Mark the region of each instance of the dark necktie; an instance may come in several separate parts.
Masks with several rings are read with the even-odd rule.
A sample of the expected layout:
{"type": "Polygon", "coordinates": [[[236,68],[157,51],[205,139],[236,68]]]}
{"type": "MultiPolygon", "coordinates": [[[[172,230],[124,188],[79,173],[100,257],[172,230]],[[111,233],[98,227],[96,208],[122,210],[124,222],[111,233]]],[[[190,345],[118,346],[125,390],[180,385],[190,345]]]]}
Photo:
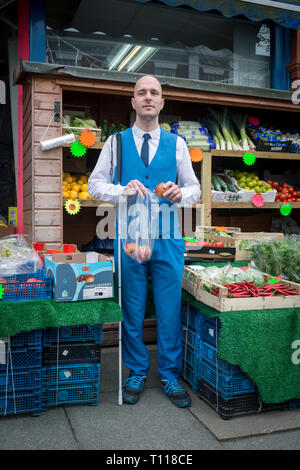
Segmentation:
{"type": "Polygon", "coordinates": [[[141,151],[141,156],[142,160],[144,163],[146,168],[148,167],[149,163],[149,146],[148,141],[151,137],[150,134],[144,134],[144,140],[141,151]]]}

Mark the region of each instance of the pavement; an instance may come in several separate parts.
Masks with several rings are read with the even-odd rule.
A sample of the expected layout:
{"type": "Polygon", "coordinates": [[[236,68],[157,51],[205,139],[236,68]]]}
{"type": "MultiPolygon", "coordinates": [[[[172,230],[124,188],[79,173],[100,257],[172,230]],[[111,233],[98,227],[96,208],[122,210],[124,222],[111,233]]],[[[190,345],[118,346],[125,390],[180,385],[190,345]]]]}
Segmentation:
{"type": "MultiPolygon", "coordinates": [[[[100,397],[98,406],[84,405],[61,406],[50,408],[37,417],[30,415],[13,415],[0,418],[0,450],[12,451],[17,450],[59,450],[70,451],[75,450],[138,451],[148,451],[245,450],[300,450],[300,408],[286,411],[269,411],[259,414],[245,415],[224,421],[211,407],[198,397],[182,379],[191,395],[192,407],[184,409],[176,408],[162,391],[157,371],[156,345],[148,345],[151,359],[151,368],[145,388],[140,400],[136,405],[118,405],[118,349],[114,347],[102,348],[100,397]]],[[[123,365],[123,379],[128,376],[128,371],[123,365]]]]}

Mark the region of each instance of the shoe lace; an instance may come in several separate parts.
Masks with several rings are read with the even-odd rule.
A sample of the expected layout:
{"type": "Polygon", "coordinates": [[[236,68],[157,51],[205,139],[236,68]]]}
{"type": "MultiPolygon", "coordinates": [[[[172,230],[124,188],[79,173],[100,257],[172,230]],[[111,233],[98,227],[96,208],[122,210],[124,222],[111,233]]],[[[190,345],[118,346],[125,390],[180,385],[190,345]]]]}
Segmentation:
{"type": "Polygon", "coordinates": [[[144,383],[145,377],[143,376],[130,376],[126,381],[128,385],[136,387],[140,387],[139,386],[144,383]]]}
{"type": "Polygon", "coordinates": [[[165,385],[171,392],[176,393],[180,393],[185,392],[185,390],[181,383],[177,380],[173,380],[171,381],[167,381],[165,385]]]}

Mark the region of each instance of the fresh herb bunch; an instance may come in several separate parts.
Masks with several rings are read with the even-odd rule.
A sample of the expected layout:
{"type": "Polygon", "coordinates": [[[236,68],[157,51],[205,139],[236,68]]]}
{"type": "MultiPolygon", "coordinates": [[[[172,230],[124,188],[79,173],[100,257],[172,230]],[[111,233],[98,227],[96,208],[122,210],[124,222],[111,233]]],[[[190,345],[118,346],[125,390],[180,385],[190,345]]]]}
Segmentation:
{"type": "Polygon", "coordinates": [[[300,281],[300,239],[295,237],[287,236],[283,239],[279,240],[272,240],[257,242],[250,247],[250,259],[255,262],[256,267],[262,271],[271,275],[278,276],[282,275],[285,279],[299,283],[300,281]]]}

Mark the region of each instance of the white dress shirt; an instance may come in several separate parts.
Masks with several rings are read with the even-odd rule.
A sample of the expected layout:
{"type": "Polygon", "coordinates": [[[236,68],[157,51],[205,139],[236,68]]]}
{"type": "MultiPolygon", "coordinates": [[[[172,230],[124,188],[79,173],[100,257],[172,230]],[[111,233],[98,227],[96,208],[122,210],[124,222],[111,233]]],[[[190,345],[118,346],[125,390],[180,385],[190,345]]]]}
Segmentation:
{"type": "MultiPolygon", "coordinates": [[[[111,135],[106,141],[101,152],[96,165],[88,181],[88,191],[91,196],[99,200],[109,202],[118,202],[119,197],[123,194],[124,186],[117,184],[113,184],[116,165],[116,140],[111,135]]],[[[183,138],[178,135],[176,147],[177,177],[177,183],[181,190],[182,194],[182,199],[179,204],[180,206],[192,204],[199,202],[201,194],[200,184],[194,172],[187,146],[183,138]]],[[[149,146],[149,165],[153,158],[159,145],[161,127],[158,126],[154,131],[147,132],[152,138],[148,140],[149,146]]],[[[144,139],[142,138],[146,132],[138,128],[135,123],[132,128],[135,144],[139,155],[141,155],[141,150],[144,139]]]]}

